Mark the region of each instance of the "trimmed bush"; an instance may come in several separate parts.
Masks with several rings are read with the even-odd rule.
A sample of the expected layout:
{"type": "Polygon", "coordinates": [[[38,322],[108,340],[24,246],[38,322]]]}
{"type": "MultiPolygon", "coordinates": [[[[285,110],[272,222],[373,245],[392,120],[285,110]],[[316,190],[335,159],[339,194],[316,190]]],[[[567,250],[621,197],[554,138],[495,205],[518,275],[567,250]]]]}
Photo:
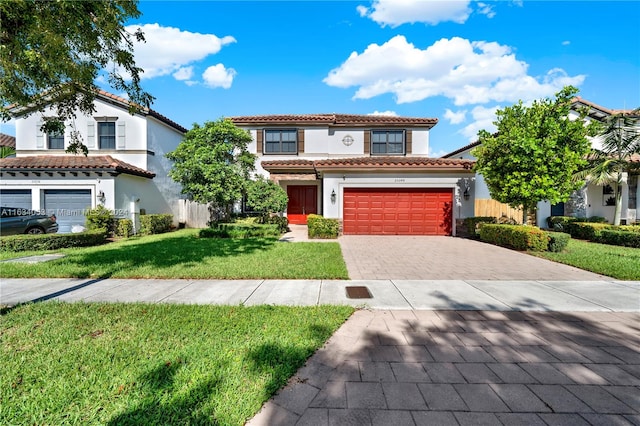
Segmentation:
{"type": "Polygon", "coordinates": [[[568,224],[574,222],[582,222],[586,220],[573,217],[565,216],[551,216],[546,219],[547,227],[551,230],[559,232],[566,232],[568,224]]]}
{"type": "Polygon", "coordinates": [[[547,233],[534,226],[516,225],[484,224],[480,230],[480,240],[493,244],[518,250],[545,251],[548,249],[548,244],[549,240],[547,233]]]}
{"type": "Polygon", "coordinates": [[[86,226],[88,230],[106,229],[109,235],[113,234],[115,227],[115,221],[114,216],[110,210],[101,205],[93,209],[88,210],[85,215],[86,219],[86,226]]]}
{"type": "Polygon", "coordinates": [[[272,216],[267,216],[262,218],[263,222],[263,223],[267,224],[276,225],[281,233],[287,232],[288,228],[288,218],[283,216],[280,216],[274,215],[272,216]]]}
{"type": "Polygon", "coordinates": [[[464,225],[470,238],[479,239],[479,230],[483,224],[488,223],[493,223],[493,224],[497,223],[497,219],[493,217],[470,217],[463,220],[464,225]]]}
{"type": "Polygon", "coordinates": [[[600,243],[605,244],[629,247],[640,248],[640,233],[636,232],[631,232],[622,230],[610,229],[604,229],[599,232],[596,242],[600,243]]]}
{"type": "Polygon", "coordinates": [[[64,248],[94,246],[104,244],[107,240],[107,233],[105,229],[100,229],[72,234],[53,234],[31,235],[23,235],[9,236],[0,238],[0,250],[13,252],[28,251],[54,250],[64,248]]]}
{"type": "Polygon", "coordinates": [[[553,252],[562,252],[566,247],[571,237],[569,234],[560,232],[546,232],[549,239],[548,246],[548,251],[553,252]]]}
{"type": "Polygon", "coordinates": [[[277,225],[269,224],[253,224],[231,223],[220,223],[211,228],[200,229],[198,236],[201,238],[226,238],[237,239],[260,238],[276,238],[280,237],[281,233],[277,225]]]}
{"type": "Polygon", "coordinates": [[[140,235],[146,235],[157,234],[167,232],[171,229],[173,219],[173,215],[169,214],[151,214],[147,215],[140,215],[140,235]]]}
{"type": "Polygon", "coordinates": [[[568,224],[566,230],[573,238],[587,240],[595,240],[603,229],[611,228],[613,226],[603,223],[572,222],[568,224]]]}
{"type": "Polygon", "coordinates": [[[131,219],[116,219],[115,234],[117,236],[126,238],[130,237],[133,233],[133,223],[131,219]]]}
{"type": "Polygon", "coordinates": [[[617,230],[635,233],[640,233],[640,226],[636,225],[622,225],[615,228],[617,230]]]}
{"type": "Polygon", "coordinates": [[[320,215],[312,215],[307,216],[308,236],[309,238],[332,239],[339,237],[340,224],[338,219],[325,218],[320,215]]]}

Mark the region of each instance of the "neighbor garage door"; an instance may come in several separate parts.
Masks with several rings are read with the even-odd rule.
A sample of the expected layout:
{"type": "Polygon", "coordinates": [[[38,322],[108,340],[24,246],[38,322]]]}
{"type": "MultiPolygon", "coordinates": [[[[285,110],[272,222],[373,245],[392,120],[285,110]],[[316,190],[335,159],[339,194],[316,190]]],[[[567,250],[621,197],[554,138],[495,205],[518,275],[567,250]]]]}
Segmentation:
{"type": "Polygon", "coordinates": [[[0,191],[0,205],[3,207],[7,207],[25,209],[32,209],[32,194],[30,189],[4,189],[0,191]]]}
{"type": "Polygon", "coordinates": [[[452,189],[445,189],[408,188],[406,189],[392,188],[376,189],[366,188],[344,188],[343,234],[376,235],[452,235],[452,189]]]}
{"type": "Polygon", "coordinates": [[[86,210],[91,208],[91,190],[44,190],[44,207],[48,213],[52,213],[56,214],[59,227],[58,233],[71,233],[74,226],[84,226],[85,222],[85,215],[86,210]]]}

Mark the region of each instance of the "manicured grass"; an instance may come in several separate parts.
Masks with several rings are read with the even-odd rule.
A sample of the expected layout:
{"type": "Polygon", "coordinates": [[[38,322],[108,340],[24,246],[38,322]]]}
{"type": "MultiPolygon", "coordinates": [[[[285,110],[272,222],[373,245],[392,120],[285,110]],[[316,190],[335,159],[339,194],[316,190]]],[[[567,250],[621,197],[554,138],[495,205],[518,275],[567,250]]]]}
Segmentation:
{"type": "Polygon", "coordinates": [[[531,252],[530,254],[573,266],[586,270],[618,279],[625,280],[640,280],[640,249],[600,244],[579,240],[571,239],[565,251],[560,253],[546,252],[531,252]]]}
{"type": "MultiPolygon", "coordinates": [[[[57,250],[68,255],[61,259],[37,264],[3,263],[0,272],[3,277],[26,278],[48,277],[107,278],[195,278],[230,279],[349,279],[339,243],[286,243],[271,239],[221,239],[197,238],[197,230],[182,230],[175,232],[132,239],[95,247],[57,250]]],[[[44,253],[33,252],[6,253],[0,253],[0,259],[44,253]]]]}
{"type": "Polygon", "coordinates": [[[198,424],[241,425],[258,411],[262,405],[353,312],[351,307],[234,307],[179,305],[110,304],[68,304],[48,302],[20,306],[2,316],[2,333],[0,381],[1,408],[0,424],[167,424],[198,424]]]}

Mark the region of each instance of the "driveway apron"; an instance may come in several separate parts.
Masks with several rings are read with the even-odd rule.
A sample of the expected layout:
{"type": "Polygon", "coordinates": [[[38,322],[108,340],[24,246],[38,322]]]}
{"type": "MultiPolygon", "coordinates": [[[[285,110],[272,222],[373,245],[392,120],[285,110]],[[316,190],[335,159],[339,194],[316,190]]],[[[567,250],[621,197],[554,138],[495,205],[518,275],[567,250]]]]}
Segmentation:
{"type": "Polygon", "coordinates": [[[601,280],[610,278],[508,249],[477,241],[454,237],[434,236],[355,236],[349,235],[338,238],[351,280],[389,279],[402,280],[555,280],[588,281],[601,280]]]}

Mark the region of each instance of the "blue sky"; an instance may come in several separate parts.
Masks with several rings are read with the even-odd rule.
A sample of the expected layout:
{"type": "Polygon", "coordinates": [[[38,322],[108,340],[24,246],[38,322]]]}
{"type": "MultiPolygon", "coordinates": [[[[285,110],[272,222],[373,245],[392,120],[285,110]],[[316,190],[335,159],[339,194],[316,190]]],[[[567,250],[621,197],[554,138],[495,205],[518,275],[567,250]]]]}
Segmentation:
{"type": "Polygon", "coordinates": [[[492,1],[438,1],[378,0],[353,2],[339,1],[224,2],[220,1],[140,1],[141,18],[129,23],[133,29],[142,27],[148,43],[136,47],[136,62],[145,70],[143,87],[157,98],[152,108],[187,127],[224,116],[283,113],[387,113],[406,116],[432,117],[440,119],[431,134],[431,155],[439,156],[473,141],[479,129],[492,130],[495,108],[551,96],[566,84],[577,85],[583,98],[611,109],[640,107],[640,1],[492,1]]]}

